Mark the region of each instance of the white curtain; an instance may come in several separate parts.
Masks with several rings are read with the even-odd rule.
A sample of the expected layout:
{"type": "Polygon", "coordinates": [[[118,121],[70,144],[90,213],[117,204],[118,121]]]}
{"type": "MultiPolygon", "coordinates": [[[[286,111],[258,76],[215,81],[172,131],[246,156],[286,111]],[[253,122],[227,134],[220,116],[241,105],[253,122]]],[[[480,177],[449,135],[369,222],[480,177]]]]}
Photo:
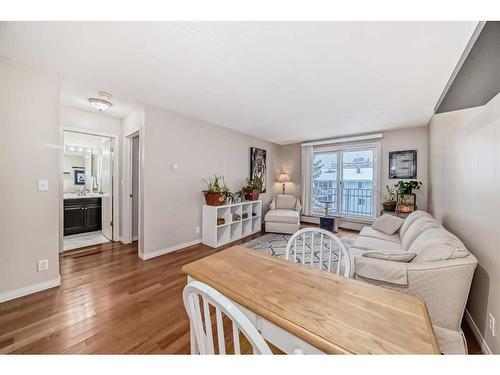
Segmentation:
{"type": "Polygon", "coordinates": [[[310,216],[311,214],[312,206],[311,202],[312,176],[313,150],[313,146],[302,146],[302,179],[301,183],[303,212],[303,215],[310,216]]]}

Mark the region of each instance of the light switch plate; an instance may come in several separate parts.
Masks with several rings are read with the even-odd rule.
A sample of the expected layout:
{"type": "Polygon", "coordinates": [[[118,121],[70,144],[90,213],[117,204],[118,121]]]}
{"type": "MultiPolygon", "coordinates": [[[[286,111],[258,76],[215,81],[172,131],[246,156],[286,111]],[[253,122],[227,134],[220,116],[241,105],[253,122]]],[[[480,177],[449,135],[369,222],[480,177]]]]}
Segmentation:
{"type": "Polygon", "coordinates": [[[172,164],[172,171],[177,171],[178,169],[178,165],[176,164],[172,164]]]}
{"type": "Polygon", "coordinates": [[[38,180],[38,191],[48,191],[49,189],[49,184],[48,180],[38,180]]]}
{"type": "Polygon", "coordinates": [[[48,261],[47,259],[43,259],[38,261],[38,272],[42,272],[48,270],[48,261]]]}

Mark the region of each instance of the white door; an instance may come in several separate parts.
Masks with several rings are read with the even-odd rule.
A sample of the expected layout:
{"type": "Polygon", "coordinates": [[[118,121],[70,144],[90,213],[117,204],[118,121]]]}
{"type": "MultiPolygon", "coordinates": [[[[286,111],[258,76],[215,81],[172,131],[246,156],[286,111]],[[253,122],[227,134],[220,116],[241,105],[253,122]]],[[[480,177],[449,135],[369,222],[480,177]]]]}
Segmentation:
{"type": "Polygon", "coordinates": [[[102,139],[101,176],[102,204],[102,232],[104,236],[110,240],[113,240],[113,222],[112,224],[113,216],[113,139],[104,137],[102,139]]]}

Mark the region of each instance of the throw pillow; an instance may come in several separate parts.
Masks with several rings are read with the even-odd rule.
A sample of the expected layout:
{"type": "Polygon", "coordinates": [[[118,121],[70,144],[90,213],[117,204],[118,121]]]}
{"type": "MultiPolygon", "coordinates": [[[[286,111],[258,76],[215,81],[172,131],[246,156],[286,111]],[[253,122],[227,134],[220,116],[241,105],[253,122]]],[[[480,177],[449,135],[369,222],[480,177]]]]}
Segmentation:
{"type": "Polygon", "coordinates": [[[373,228],[389,235],[391,235],[398,231],[402,224],[403,224],[404,220],[398,217],[391,215],[387,214],[383,214],[373,223],[372,228],[373,228]]]}

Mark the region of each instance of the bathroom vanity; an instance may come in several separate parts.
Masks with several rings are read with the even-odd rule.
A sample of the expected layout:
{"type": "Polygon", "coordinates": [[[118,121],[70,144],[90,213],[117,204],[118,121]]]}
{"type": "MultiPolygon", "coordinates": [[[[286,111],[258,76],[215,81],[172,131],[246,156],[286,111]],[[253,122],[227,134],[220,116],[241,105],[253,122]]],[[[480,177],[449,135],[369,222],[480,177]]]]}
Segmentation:
{"type": "Polygon", "coordinates": [[[102,197],[93,195],[87,196],[67,196],[65,193],[64,202],[64,236],[68,235],[81,233],[102,230],[102,197]]]}

